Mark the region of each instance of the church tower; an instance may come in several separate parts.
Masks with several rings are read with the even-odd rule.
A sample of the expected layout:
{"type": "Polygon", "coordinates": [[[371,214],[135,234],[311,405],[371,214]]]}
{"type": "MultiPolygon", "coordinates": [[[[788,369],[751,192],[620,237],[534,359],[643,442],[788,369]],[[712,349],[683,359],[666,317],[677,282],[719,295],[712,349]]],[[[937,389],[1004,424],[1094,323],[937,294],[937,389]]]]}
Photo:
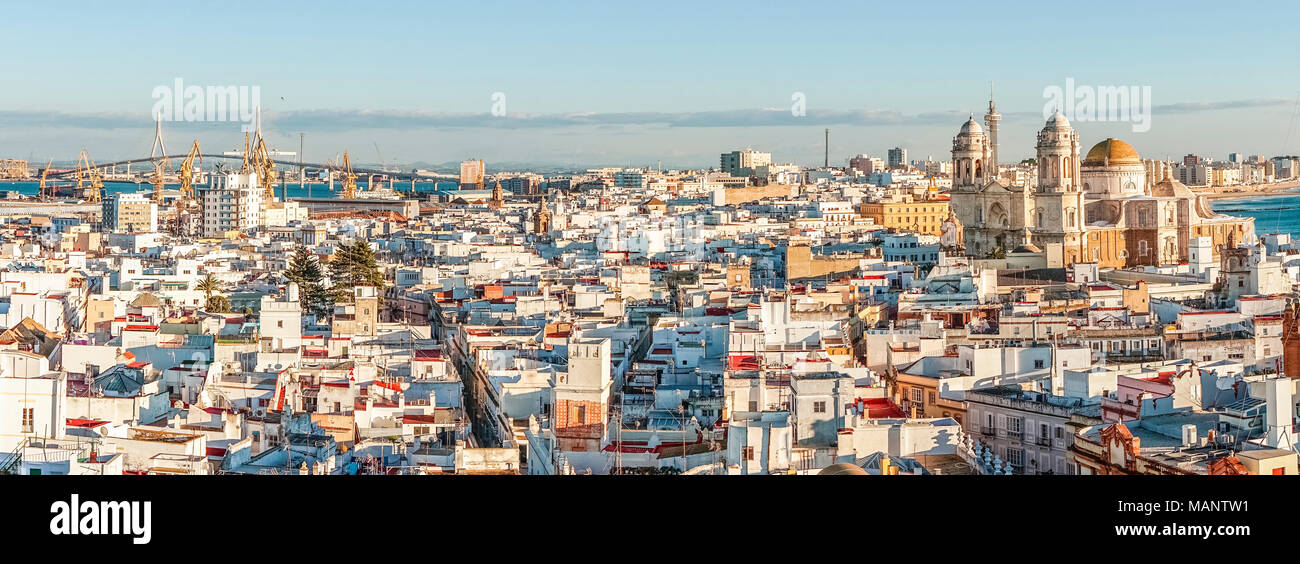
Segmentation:
{"type": "Polygon", "coordinates": [[[533,218],[534,220],[533,230],[536,235],[543,235],[549,233],[551,224],[551,211],[548,209],[545,195],[543,195],[540,201],[538,209],[533,218]]]}
{"type": "Polygon", "coordinates": [[[1037,169],[1037,185],[1031,196],[1029,222],[1040,247],[1047,251],[1049,266],[1064,266],[1085,259],[1085,238],[1083,232],[1084,197],[1079,179],[1079,158],[1080,150],[1078,134],[1071,126],[1065,116],[1058,110],[1038,133],[1036,147],[1037,169]]]}
{"type": "Polygon", "coordinates": [[[502,208],[505,202],[503,187],[498,180],[493,189],[490,203],[490,207],[497,209],[502,208]]]}
{"type": "Polygon", "coordinates": [[[990,95],[988,111],[984,117],[988,133],[988,152],[987,167],[990,179],[997,179],[998,175],[998,125],[1001,119],[1001,115],[997,111],[995,102],[993,98],[991,89],[990,95]]]}
{"type": "Polygon", "coordinates": [[[1080,151],[1078,134],[1070,125],[1065,116],[1058,110],[1047,122],[1038,135],[1036,150],[1038,166],[1038,192],[1060,192],[1079,191],[1079,157],[1080,151]]]}
{"type": "Polygon", "coordinates": [[[987,181],[986,167],[988,163],[988,150],[985,133],[979,123],[974,120],[972,115],[962,126],[958,134],[954,139],[952,152],[953,166],[953,189],[968,188],[982,188],[987,181]]]}

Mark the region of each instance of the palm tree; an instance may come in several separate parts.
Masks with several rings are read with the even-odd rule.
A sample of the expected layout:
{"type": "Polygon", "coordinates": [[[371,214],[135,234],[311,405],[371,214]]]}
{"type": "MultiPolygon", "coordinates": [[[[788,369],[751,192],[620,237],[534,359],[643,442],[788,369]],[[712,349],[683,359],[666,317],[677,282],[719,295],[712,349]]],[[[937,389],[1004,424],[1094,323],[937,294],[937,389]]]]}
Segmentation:
{"type": "Polygon", "coordinates": [[[224,284],[210,272],[196,284],[196,289],[205,292],[205,309],[209,309],[208,307],[212,302],[214,293],[219,292],[224,284]]]}

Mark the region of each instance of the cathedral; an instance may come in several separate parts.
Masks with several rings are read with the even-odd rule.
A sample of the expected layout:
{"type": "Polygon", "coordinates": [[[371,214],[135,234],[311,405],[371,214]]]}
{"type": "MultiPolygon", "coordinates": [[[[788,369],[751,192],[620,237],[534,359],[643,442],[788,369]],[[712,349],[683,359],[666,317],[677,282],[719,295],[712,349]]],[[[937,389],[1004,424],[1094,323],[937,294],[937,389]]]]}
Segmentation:
{"type": "Polygon", "coordinates": [[[983,127],[971,117],[961,127],[952,145],[953,179],[950,203],[956,217],[952,224],[961,226],[961,242],[968,256],[985,257],[997,251],[1044,252],[1049,267],[1062,267],[1077,263],[1095,263],[1102,268],[1175,265],[1189,262],[1189,248],[1206,236],[1215,255],[1228,242],[1254,240],[1254,220],[1215,213],[1204,198],[1170,176],[1167,163],[1144,161],[1130,144],[1110,137],[1096,144],[1081,158],[1080,137],[1059,109],[1036,135],[1037,179],[1033,186],[1011,184],[998,176],[998,124],[1001,117],[991,99],[983,127]]]}

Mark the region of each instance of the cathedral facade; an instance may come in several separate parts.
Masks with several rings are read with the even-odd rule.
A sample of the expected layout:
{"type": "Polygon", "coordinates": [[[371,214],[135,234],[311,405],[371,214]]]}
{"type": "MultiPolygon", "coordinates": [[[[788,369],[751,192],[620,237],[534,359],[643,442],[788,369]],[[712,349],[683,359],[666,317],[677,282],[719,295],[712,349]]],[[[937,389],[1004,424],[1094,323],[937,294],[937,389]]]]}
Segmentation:
{"type": "Polygon", "coordinates": [[[999,252],[1044,251],[1049,266],[1062,267],[1077,263],[1094,263],[1103,268],[1175,265],[1188,262],[1189,248],[1200,237],[1208,237],[1216,257],[1219,249],[1230,241],[1254,240],[1254,219],[1223,215],[1212,211],[1205,199],[1168,175],[1167,164],[1141,160],[1136,150],[1125,141],[1109,138],[1094,145],[1082,159],[1079,135],[1059,111],[1048,119],[1036,138],[1037,181],[1031,185],[1014,185],[998,177],[997,130],[1000,117],[992,100],[983,127],[971,117],[960,129],[953,141],[951,207],[963,232],[962,241],[966,255],[983,258],[999,252]]]}

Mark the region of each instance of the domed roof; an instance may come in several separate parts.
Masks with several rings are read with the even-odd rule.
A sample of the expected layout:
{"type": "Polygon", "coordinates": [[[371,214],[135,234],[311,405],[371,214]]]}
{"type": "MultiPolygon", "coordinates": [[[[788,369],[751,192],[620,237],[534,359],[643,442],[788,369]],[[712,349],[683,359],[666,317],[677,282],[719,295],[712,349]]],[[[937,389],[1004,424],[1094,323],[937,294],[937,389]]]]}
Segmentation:
{"type": "Polygon", "coordinates": [[[1046,127],[1060,128],[1069,127],[1071,126],[1067,118],[1057,109],[1054,115],[1049,118],[1046,123],[1046,127]]]}
{"type": "Polygon", "coordinates": [[[962,126],[960,130],[960,134],[983,134],[982,126],[971,117],[962,126]]]}
{"type": "Polygon", "coordinates": [[[843,463],[838,463],[826,467],[819,471],[817,475],[869,475],[865,470],[853,464],[843,463]]]}
{"type": "Polygon", "coordinates": [[[1109,138],[1095,145],[1089,152],[1081,164],[1085,166],[1130,165],[1142,163],[1139,154],[1129,143],[1113,138],[1109,138]]]}

